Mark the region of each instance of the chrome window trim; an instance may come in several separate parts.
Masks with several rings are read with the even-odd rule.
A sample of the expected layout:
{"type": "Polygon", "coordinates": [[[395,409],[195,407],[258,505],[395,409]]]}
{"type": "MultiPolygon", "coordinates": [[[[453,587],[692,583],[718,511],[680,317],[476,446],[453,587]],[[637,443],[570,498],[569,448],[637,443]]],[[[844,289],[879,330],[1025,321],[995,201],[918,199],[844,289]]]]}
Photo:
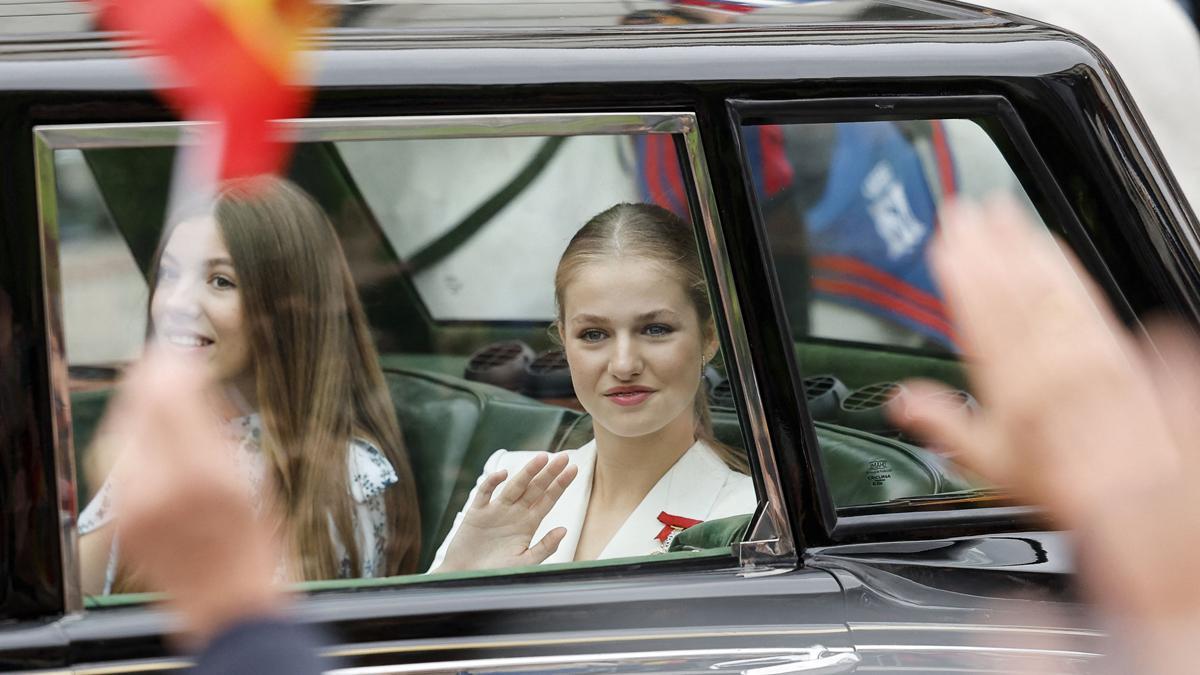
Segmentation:
{"type": "Polygon", "coordinates": [[[64,612],[72,612],[82,607],[81,576],[78,551],[76,490],[75,494],[67,494],[66,486],[75,486],[75,468],[70,403],[68,364],[62,314],[62,279],[58,245],[59,233],[53,155],[54,148],[38,142],[35,130],[35,195],[38,211],[38,237],[41,247],[41,272],[43,321],[46,328],[46,350],[49,360],[51,431],[50,439],[54,459],[59,522],[60,569],[62,576],[64,612]]]}
{"type": "Polygon", "coordinates": [[[1028,655],[1091,659],[1104,657],[1102,653],[1075,650],[1031,647],[1016,647],[957,645],[893,644],[865,644],[854,647],[858,653],[894,653],[898,652],[919,653],[967,653],[1009,655],[1028,655]]]}
{"type": "MultiPolygon", "coordinates": [[[[745,397],[743,404],[762,475],[765,494],[760,496],[761,514],[751,526],[746,540],[736,549],[743,569],[768,562],[790,565],[795,563],[796,551],[783,506],[783,496],[756,377],[750,367],[751,359],[738,299],[695,115],[688,112],[578,113],[307,118],[276,121],[274,128],[281,138],[296,142],[308,142],[537,136],[678,134],[683,136],[712,265],[716,273],[716,297],[729,329],[728,372],[738,378],[745,397]]],[[[60,408],[51,402],[56,477],[59,485],[73,485],[75,472],[61,299],[61,271],[59,265],[53,152],[62,149],[161,147],[186,142],[209,125],[191,122],[155,122],[98,124],[40,125],[33,128],[38,213],[48,346],[52,361],[62,367],[51,369],[55,393],[65,404],[60,408]]],[[[64,577],[64,612],[73,613],[83,610],[76,522],[80,506],[60,496],[62,566],[64,577]]]]}
{"type": "Polygon", "coordinates": [[[716,276],[717,293],[731,338],[732,360],[743,393],[746,415],[750,425],[750,431],[764,478],[765,502],[761,516],[751,524],[746,538],[738,547],[740,561],[745,568],[775,559],[787,564],[795,562],[796,553],[785,510],[785,501],[757,379],[754,372],[741,308],[717,207],[702,143],[695,125],[683,134],[693,181],[697,191],[700,218],[706,229],[710,257],[716,276]]]}
{"type": "MultiPolygon", "coordinates": [[[[859,658],[852,647],[829,648],[813,646],[796,648],[736,648],[581,654],[517,657],[501,657],[422,663],[343,668],[327,671],[328,675],[390,675],[430,673],[469,672],[476,669],[497,668],[528,668],[548,671],[553,666],[570,666],[572,672],[585,672],[589,665],[597,668],[589,672],[610,672],[615,662],[647,662],[659,660],[689,660],[730,659],[729,664],[715,664],[708,666],[711,671],[722,665],[737,667],[742,661],[773,657],[781,659],[794,658],[797,664],[812,660],[822,653],[843,655],[857,663],[859,658]]],[[[726,672],[748,672],[740,668],[726,672]]]]}

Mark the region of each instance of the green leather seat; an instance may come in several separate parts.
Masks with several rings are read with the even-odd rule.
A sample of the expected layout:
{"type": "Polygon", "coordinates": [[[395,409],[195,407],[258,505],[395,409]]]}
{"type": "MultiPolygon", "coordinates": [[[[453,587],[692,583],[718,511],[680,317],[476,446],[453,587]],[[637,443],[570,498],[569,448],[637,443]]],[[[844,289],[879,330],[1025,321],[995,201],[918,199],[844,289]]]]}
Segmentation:
{"type": "MultiPolygon", "coordinates": [[[[422,527],[422,569],[426,568],[474,484],[488,457],[497,449],[545,451],[558,447],[564,434],[581,414],[568,409],[544,404],[504,389],[416,369],[384,368],[384,375],[394,404],[416,480],[422,527]]],[[[81,508],[90,500],[82,457],[106,408],[111,391],[106,389],[72,394],[72,415],[81,508]]]]}
{"type": "Polygon", "coordinates": [[[561,407],[547,405],[503,389],[454,377],[414,370],[386,368],[384,372],[403,433],[419,492],[422,528],[422,569],[427,566],[467,498],[488,457],[497,449],[547,451],[556,447],[580,413],[561,407]]]}
{"type": "MultiPolygon", "coordinates": [[[[825,473],[835,503],[839,508],[889,501],[897,498],[939,494],[967,489],[973,487],[936,455],[928,450],[889,438],[817,421],[815,425],[825,473]]],[[[713,409],[712,414],[715,437],[724,443],[739,448],[744,447],[741,430],[735,411],[728,409],[713,409]]],[[[578,447],[592,438],[591,417],[585,415],[575,422],[556,450],[578,447]]]]}
{"type": "Polygon", "coordinates": [[[745,514],[717,519],[704,522],[682,531],[672,541],[668,551],[689,551],[728,548],[743,540],[753,514],[745,514]]]}
{"type": "MultiPolygon", "coordinates": [[[[488,457],[497,449],[554,451],[581,446],[592,438],[591,417],[572,410],[542,403],[506,390],[416,368],[384,367],[384,374],[394,403],[416,479],[422,527],[422,567],[427,566],[465,501],[488,457]]],[[[829,424],[817,423],[817,433],[834,501],[840,507],[880,502],[902,497],[938,494],[971,487],[929,451],[893,440],[829,424]]],[[[72,414],[77,454],[87,447],[108,401],[109,390],[78,393],[72,396],[72,414]]],[[[713,410],[714,430],[718,439],[735,447],[745,447],[736,414],[730,409],[713,410]]],[[[81,506],[89,498],[81,479],[81,506]]],[[[76,458],[81,478],[86,466],[76,458]]]]}

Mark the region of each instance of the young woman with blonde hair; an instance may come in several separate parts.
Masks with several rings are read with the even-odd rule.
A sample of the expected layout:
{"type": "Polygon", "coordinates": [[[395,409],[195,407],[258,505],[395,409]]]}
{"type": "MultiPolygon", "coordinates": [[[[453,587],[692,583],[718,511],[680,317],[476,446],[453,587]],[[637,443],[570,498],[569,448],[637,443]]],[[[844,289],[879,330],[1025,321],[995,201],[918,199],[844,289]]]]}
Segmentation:
{"type": "MultiPolygon", "coordinates": [[[[149,343],[158,350],[204,361],[223,394],[219,406],[238,459],[265,513],[276,515],[287,555],[279,575],[296,580],[392,575],[414,571],[419,551],[419,520],[414,479],[360,300],[337,237],[327,217],[310,196],[288,181],[267,176],[231,182],[221,188],[208,215],[184,218],[166,233],[154,263],[149,306],[149,343]]],[[[79,517],[84,593],[138,590],[135,571],[120,566],[111,522],[119,515],[120,480],[137,480],[136,467],[117,466],[116,473],[79,517]]]]}
{"type": "Polygon", "coordinates": [[[619,204],[595,216],[576,233],[561,258],[555,277],[557,316],[555,326],[563,344],[577,398],[593,420],[595,439],[581,448],[554,454],[499,450],[490,457],[475,488],[434,560],[432,572],[641,555],[666,550],[674,533],[701,521],[754,512],[757,501],[744,454],[715,440],[701,374],[719,347],[706,284],[692,227],[666,209],[646,204],[619,204]]]}

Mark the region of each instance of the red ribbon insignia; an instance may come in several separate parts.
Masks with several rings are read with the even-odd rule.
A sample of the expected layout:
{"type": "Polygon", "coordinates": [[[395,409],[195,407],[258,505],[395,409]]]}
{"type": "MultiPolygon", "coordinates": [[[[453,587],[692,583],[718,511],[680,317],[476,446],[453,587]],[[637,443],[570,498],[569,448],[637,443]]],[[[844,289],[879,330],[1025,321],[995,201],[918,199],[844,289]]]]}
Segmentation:
{"type": "Polygon", "coordinates": [[[664,544],[673,531],[686,529],[703,522],[703,520],[693,519],[669,514],[664,511],[657,516],[658,521],[663,523],[664,527],[659,532],[655,539],[664,544]]]}

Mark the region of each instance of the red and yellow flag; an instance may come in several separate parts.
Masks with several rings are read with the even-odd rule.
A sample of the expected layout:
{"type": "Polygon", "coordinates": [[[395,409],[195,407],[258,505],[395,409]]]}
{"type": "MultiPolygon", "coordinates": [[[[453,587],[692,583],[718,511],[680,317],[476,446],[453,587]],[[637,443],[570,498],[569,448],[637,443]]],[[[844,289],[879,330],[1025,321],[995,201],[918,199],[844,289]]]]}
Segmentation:
{"type": "Polygon", "coordinates": [[[218,121],[222,128],[218,178],[225,179],[280,171],[287,157],[287,146],[268,134],[268,121],[302,115],[309,99],[309,90],[299,84],[303,71],[299,44],[306,33],[323,24],[326,13],[311,0],[92,0],[99,6],[101,21],[108,30],[129,33],[146,42],[151,50],[162,56],[174,86],[161,88],[161,95],[187,119],[218,121]]]}

